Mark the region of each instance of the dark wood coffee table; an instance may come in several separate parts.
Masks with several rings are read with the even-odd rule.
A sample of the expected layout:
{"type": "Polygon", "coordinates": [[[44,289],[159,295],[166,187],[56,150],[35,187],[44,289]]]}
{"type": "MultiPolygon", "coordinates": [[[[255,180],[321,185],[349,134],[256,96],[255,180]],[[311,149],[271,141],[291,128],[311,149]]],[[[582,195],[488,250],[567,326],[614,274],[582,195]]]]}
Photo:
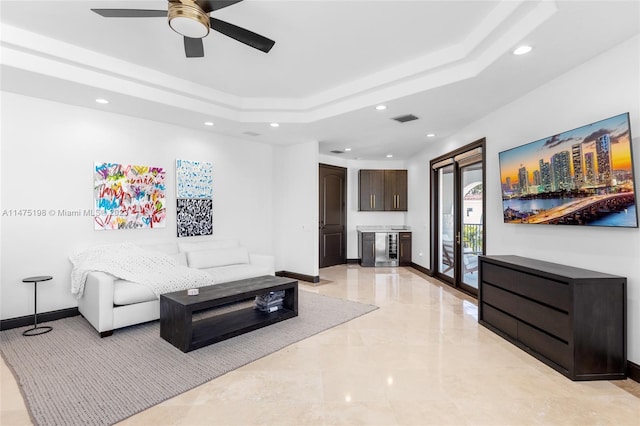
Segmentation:
{"type": "Polygon", "coordinates": [[[247,279],[201,287],[198,295],[188,295],[185,290],[160,295],[160,336],[184,352],[188,352],[208,345],[294,317],[298,315],[298,282],[289,278],[268,276],[247,279]],[[237,310],[194,321],[192,317],[193,313],[252,299],[256,296],[278,290],[285,290],[283,308],[273,312],[263,312],[250,307],[237,310]]]}

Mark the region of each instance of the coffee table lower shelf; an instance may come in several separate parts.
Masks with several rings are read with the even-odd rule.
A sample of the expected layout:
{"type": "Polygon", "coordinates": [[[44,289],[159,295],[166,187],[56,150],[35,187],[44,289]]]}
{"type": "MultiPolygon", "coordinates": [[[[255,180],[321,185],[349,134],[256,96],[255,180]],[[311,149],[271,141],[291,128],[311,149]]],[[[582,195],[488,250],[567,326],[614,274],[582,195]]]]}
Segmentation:
{"type": "Polygon", "coordinates": [[[163,294],[160,298],[160,336],[185,353],[224,340],[288,319],[298,316],[298,282],[287,278],[269,276],[265,276],[199,288],[199,295],[189,297],[186,291],[163,294]],[[194,321],[193,314],[204,310],[223,307],[229,304],[253,299],[257,295],[284,289],[285,294],[282,307],[274,312],[265,312],[249,307],[218,314],[194,321]]]}
{"type": "Polygon", "coordinates": [[[262,312],[252,308],[244,308],[244,309],[197,321],[192,323],[192,339],[188,350],[193,350],[249,332],[287,319],[292,318],[299,314],[295,311],[287,309],[283,309],[270,313],[262,312]]]}

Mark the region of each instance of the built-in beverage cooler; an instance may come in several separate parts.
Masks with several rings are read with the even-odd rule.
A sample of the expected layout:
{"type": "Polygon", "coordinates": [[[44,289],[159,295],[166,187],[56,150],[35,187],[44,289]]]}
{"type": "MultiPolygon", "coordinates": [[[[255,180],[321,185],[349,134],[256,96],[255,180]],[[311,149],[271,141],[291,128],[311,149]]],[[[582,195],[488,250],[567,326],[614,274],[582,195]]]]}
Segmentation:
{"type": "Polygon", "coordinates": [[[399,234],[396,232],[376,232],[375,253],[376,253],[375,260],[375,266],[399,266],[398,251],[398,240],[399,234]]]}

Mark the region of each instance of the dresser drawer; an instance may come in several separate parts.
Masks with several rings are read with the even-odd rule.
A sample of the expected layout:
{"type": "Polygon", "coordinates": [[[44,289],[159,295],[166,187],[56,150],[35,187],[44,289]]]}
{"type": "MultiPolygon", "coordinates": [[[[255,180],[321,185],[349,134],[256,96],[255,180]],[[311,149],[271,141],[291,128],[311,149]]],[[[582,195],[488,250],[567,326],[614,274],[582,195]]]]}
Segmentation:
{"type": "Polygon", "coordinates": [[[517,338],[517,320],[509,315],[506,314],[486,304],[482,304],[482,320],[486,323],[500,330],[515,339],[517,338]]]}
{"type": "Polygon", "coordinates": [[[536,327],[543,329],[562,340],[569,341],[571,337],[571,331],[569,318],[568,314],[548,307],[504,290],[498,287],[483,282],[482,289],[482,298],[484,302],[536,327]]]}
{"type": "Polygon", "coordinates": [[[564,368],[568,370],[571,370],[572,360],[570,346],[566,343],[557,339],[522,322],[518,322],[518,341],[540,354],[564,368]]]}
{"type": "Polygon", "coordinates": [[[544,278],[534,275],[506,268],[490,263],[484,262],[482,265],[482,280],[491,284],[535,300],[566,312],[570,311],[571,301],[569,284],[544,278]]]}

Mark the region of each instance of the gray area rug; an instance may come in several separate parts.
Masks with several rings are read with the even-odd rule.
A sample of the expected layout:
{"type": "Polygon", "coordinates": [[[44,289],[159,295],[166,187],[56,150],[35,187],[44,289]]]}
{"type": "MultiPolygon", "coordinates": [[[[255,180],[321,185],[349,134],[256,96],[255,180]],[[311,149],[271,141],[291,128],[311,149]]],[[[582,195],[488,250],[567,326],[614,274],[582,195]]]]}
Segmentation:
{"type": "Polygon", "coordinates": [[[102,339],[86,320],[79,316],[51,322],[52,332],[36,337],[25,337],[20,334],[27,327],[0,332],[0,349],[6,362],[14,373],[23,394],[32,419],[37,425],[99,425],[112,424],[217,377],[303,339],[377,309],[375,306],[320,295],[300,290],[299,295],[299,316],[186,354],[159,338],[159,321],[116,330],[112,336],[102,339]]]}

